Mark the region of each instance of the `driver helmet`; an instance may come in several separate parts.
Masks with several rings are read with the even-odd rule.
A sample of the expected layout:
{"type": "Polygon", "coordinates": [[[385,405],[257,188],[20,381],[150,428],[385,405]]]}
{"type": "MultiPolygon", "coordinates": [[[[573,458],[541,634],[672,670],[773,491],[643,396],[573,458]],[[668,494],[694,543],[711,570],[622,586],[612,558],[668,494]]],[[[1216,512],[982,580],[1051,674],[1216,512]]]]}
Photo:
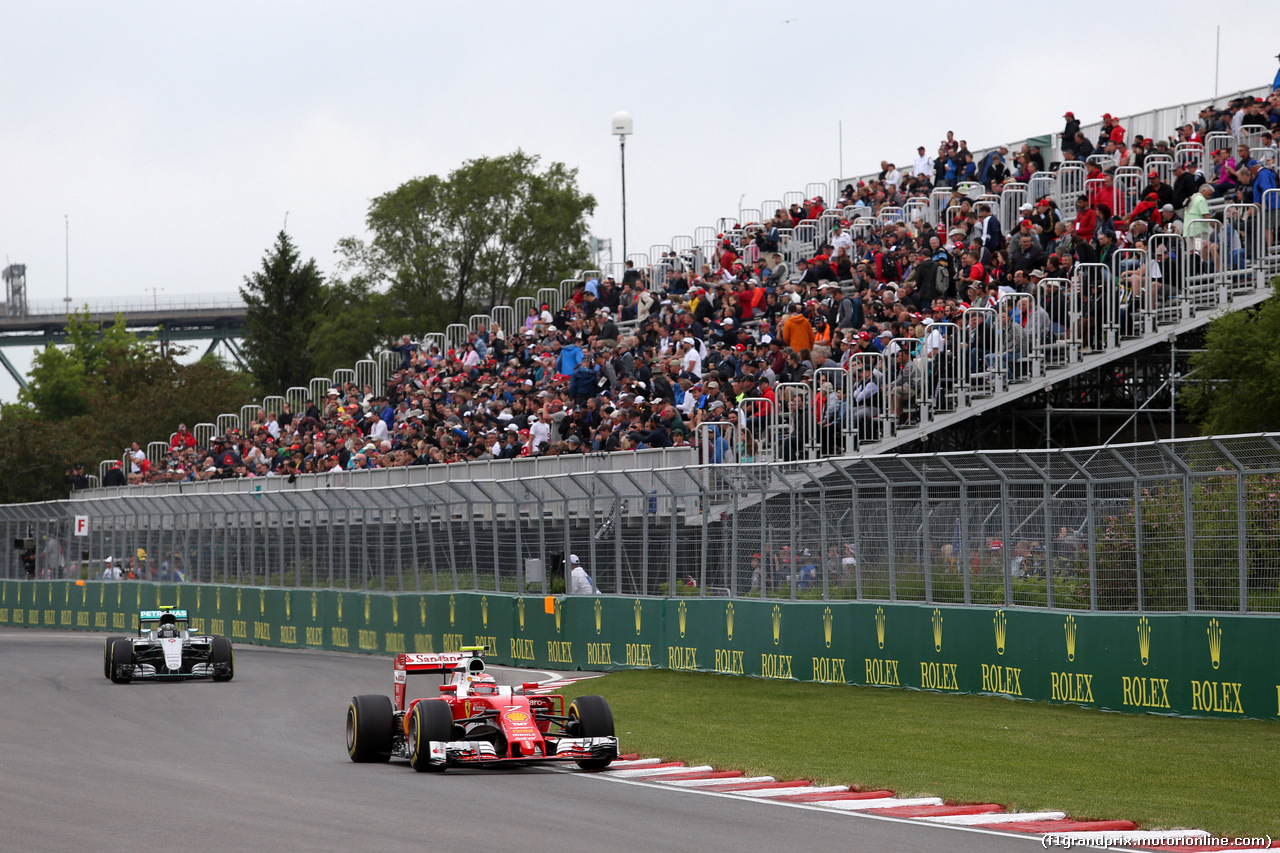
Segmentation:
{"type": "Polygon", "coordinates": [[[497,691],[496,681],[493,676],[485,674],[481,674],[468,677],[468,692],[474,695],[496,695],[497,691]]]}
{"type": "Polygon", "coordinates": [[[157,632],[157,636],[164,637],[173,637],[178,635],[176,624],[176,617],[171,613],[166,612],[160,616],[157,632]]]}

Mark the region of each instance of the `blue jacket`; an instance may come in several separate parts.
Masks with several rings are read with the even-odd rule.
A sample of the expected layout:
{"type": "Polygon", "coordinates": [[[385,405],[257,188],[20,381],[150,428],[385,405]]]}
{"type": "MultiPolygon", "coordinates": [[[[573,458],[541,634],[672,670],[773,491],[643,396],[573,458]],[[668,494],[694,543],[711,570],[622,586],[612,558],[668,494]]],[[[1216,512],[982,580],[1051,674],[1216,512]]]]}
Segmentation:
{"type": "MultiPolygon", "coordinates": [[[[1266,166],[1260,168],[1253,183],[1253,201],[1261,206],[1263,202],[1266,191],[1278,189],[1277,175],[1274,169],[1266,166]]],[[[1280,207],[1280,193],[1274,193],[1269,197],[1268,208],[1274,210],[1280,207]]]]}
{"type": "Polygon", "coordinates": [[[593,396],[597,388],[597,372],[584,362],[576,368],[571,375],[569,394],[575,398],[593,396]]]}
{"type": "Polygon", "coordinates": [[[562,375],[571,376],[574,371],[583,360],[583,353],[580,347],[576,344],[570,344],[562,348],[557,366],[557,372],[562,375]]]}

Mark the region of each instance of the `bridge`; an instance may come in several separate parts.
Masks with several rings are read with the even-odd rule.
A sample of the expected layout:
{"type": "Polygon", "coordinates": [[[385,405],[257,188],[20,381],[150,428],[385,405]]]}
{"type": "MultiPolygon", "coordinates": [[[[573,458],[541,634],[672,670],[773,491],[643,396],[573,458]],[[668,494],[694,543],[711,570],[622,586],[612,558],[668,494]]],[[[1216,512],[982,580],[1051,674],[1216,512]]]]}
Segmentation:
{"type": "MultiPolygon", "coordinates": [[[[238,293],[195,294],[164,299],[140,297],[86,300],[72,305],[71,311],[88,312],[87,320],[105,327],[122,317],[129,331],[141,337],[162,330],[161,338],[166,341],[210,340],[206,355],[221,344],[228,355],[243,369],[247,369],[238,344],[244,335],[246,307],[238,293]]],[[[5,304],[4,309],[16,309],[11,315],[8,310],[0,310],[0,362],[21,388],[26,388],[26,380],[3,352],[9,346],[41,346],[65,343],[68,320],[68,303],[64,300],[25,300],[20,303],[5,304]]]]}

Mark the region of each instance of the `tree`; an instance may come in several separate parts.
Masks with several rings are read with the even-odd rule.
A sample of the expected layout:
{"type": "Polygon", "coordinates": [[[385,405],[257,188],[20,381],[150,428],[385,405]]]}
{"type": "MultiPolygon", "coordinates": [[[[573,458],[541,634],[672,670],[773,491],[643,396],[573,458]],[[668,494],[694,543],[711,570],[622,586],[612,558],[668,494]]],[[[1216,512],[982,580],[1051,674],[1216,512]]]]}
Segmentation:
{"type": "Polygon", "coordinates": [[[344,267],[373,291],[385,287],[399,315],[408,318],[416,331],[441,330],[449,323],[465,322],[466,316],[558,284],[588,261],[586,217],[595,210],[595,199],[578,191],[575,171],[556,161],[539,173],[539,158],[518,151],[502,157],[470,160],[443,179],[437,176],[416,178],[373,200],[366,221],[373,238],[367,243],[353,236],[338,243],[344,267]]]}
{"type": "Polygon", "coordinates": [[[216,359],[206,358],[192,365],[178,362],[185,348],[163,346],[154,335],[141,341],[128,331],[122,317],[104,329],[89,321],[87,311],[70,317],[65,347],[50,346],[37,355],[19,403],[4,406],[0,414],[0,502],[47,500],[66,497],[65,472],[80,461],[94,474],[98,460],[118,457],[132,441],[166,440],[180,422],[214,421],[219,413],[236,411],[254,392],[249,377],[226,370],[216,359]]]}
{"type": "Polygon", "coordinates": [[[336,281],[325,288],[321,310],[311,334],[310,347],[318,376],[331,375],[336,368],[351,368],[354,363],[364,358],[375,358],[379,346],[413,331],[413,326],[407,317],[396,309],[391,298],[386,294],[369,290],[359,282],[336,281]]]}
{"type": "Polygon", "coordinates": [[[309,344],[322,298],[323,278],[313,258],[301,264],[299,254],[287,233],[282,230],[277,236],[275,244],[262,260],[262,269],[246,277],[240,292],[247,305],[246,318],[247,332],[242,346],[251,372],[262,388],[270,393],[283,393],[288,387],[304,385],[314,376],[315,370],[309,344]]]}
{"type": "Polygon", "coordinates": [[[88,306],[69,315],[65,349],[51,344],[34,356],[28,387],[19,391],[19,402],[30,407],[37,417],[47,420],[62,420],[88,413],[96,387],[105,379],[100,371],[109,364],[147,359],[149,348],[155,345],[154,335],[143,342],[129,332],[122,316],[118,316],[111,326],[103,328],[89,319],[88,306]]]}
{"type": "Polygon", "coordinates": [[[1280,278],[1273,282],[1273,295],[1255,310],[1231,312],[1213,321],[1207,329],[1205,349],[1192,357],[1188,387],[1179,395],[1203,431],[1210,434],[1242,433],[1280,430],[1280,351],[1274,344],[1280,337],[1280,278]]]}

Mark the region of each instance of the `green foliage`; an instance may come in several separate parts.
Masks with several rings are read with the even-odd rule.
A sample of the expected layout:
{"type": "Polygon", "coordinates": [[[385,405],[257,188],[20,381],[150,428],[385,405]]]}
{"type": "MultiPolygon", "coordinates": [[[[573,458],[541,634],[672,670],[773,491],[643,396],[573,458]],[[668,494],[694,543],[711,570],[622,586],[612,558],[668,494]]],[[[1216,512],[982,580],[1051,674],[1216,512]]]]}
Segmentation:
{"type": "Polygon", "coordinates": [[[235,410],[254,393],[250,378],[229,371],[212,358],[186,366],[177,360],[186,350],[162,345],[154,336],[141,341],[128,331],[121,317],[105,329],[89,321],[86,313],[71,316],[65,347],[50,346],[36,356],[27,387],[17,404],[4,406],[0,413],[0,502],[17,502],[64,498],[69,490],[64,474],[78,462],[86,463],[86,473],[97,474],[97,461],[118,457],[131,441],[165,440],[178,424],[211,421],[220,413],[235,410]]]}
{"type": "Polygon", "coordinates": [[[358,360],[371,357],[378,344],[387,342],[411,330],[408,319],[394,308],[392,299],[386,294],[372,291],[359,279],[348,282],[336,281],[325,288],[321,299],[322,308],[315,318],[308,345],[317,375],[331,375],[336,368],[350,368],[358,360]]]}
{"type": "Polygon", "coordinates": [[[50,345],[35,355],[27,389],[20,390],[19,401],[30,407],[38,417],[47,420],[62,420],[90,412],[93,391],[106,378],[100,373],[107,365],[128,363],[146,359],[157,345],[154,339],[140,340],[128,331],[123,317],[117,317],[114,323],[105,329],[90,321],[88,306],[70,315],[67,330],[67,343],[65,347],[50,345]]]}
{"type": "Polygon", "coordinates": [[[1192,357],[1189,384],[1179,396],[1205,434],[1228,434],[1280,430],[1280,348],[1274,344],[1280,337],[1280,280],[1273,280],[1273,295],[1255,310],[1231,312],[1213,321],[1207,329],[1205,349],[1192,357]]]}
{"type": "Polygon", "coordinates": [[[595,210],[595,198],[578,192],[575,170],[555,162],[542,172],[536,171],[540,158],[518,151],[504,157],[471,159],[445,178],[434,176],[414,179],[372,201],[366,222],[374,237],[368,243],[352,237],[339,242],[343,269],[353,275],[353,281],[371,290],[386,288],[397,314],[408,319],[416,330],[440,329],[496,304],[510,304],[518,296],[535,294],[540,287],[553,287],[587,261],[586,217],[595,210]]]}
{"type": "Polygon", "coordinates": [[[1190,496],[1192,529],[1186,530],[1186,496],[1180,484],[1144,490],[1137,504],[1122,515],[1104,518],[1097,541],[1097,567],[1100,605],[1109,609],[1138,609],[1138,553],[1142,558],[1143,609],[1185,610],[1187,606],[1187,551],[1189,539],[1193,562],[1196,609],[1237,611],[1240,602],[1239,575],[1241,568],[1239,534],[1243,526],[1246,585],[1250,601],[1271,601],[1280,591],[1280,478],[1270,475],[1251,475],[1239,482],[1234,474],[1194,480],[1190,496]],[[1240,517],[1239,506],[1244,505],[1244,519],[1240,517]]]}
{"type": "Polygon", "coordinates": [[[261,269],[246,278],[240,293],[246,304],[246,333],[242,346],[250,369],[261,387],[271,393],[282,393],[291,386],[305,385],[316,373],[309,345],[323,294],[323,278],[313,258],[302,264],[297,249],[283,229],[277,236],[275,244],[263,259],[261,269]]]}

